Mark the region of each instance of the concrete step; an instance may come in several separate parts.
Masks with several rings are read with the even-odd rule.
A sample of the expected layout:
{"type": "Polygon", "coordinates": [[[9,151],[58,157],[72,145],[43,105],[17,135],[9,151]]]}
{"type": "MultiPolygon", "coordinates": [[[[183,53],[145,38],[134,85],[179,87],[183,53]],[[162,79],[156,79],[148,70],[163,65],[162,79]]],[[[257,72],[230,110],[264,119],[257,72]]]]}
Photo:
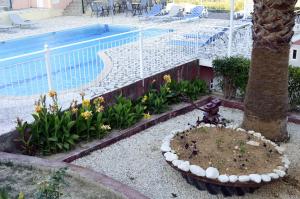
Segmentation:
{"type": "Polygon", "coordinates": [[[73,0],[67,7],[64,11],[63,14],[69,16],[81,16],[83,14],[82,11],[82,1],[80,0],[73,0]]]}

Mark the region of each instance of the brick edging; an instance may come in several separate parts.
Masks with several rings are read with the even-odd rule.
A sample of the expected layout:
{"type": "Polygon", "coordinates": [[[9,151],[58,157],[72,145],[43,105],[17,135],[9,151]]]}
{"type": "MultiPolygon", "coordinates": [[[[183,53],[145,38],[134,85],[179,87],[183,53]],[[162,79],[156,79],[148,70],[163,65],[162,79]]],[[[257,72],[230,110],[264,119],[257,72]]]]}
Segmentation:
{"type": "MultiPolygon", "coordinates": [[[[75,160],[85,156],[89,154],[94,151],[104,148],[124,139],[136,134],[161,122],[163,122],[180,115],[182,115],[195,109],[193,105],[188,104],[183,105],[183,106],[159,115],[156,115],[152,118],[148,120],[144,120],[129,128],[118,132],[114,132],[106,137],[100,140],[93,142],[87,146],[83,146],[82,148],[76,149],[70,152],[57,155],[49,158],[57,161],[61,161],[69,163],[75,160]]],[[[209,102],[212,98],[210,95],[194,102],[199,106],[201,106],[209,102]]]]}
{"type": "MultiPolygon", "coordinates": [[[[153,118],[149,120],[145,120],[138,123],[132,127],[118,132],[115,132],[100,140],[95,141],[81,148],[74,150],[70,152],[57,155],[49,158],[57,161],[61,161],[69,163],[85,156],[96,150],[102,149],[111,145],[119,141],[127,138],[140,132],[157,124],[168,120],[177,116],[182,115],[195,109],[194,105],[188,104],[183,105],[183,106],[159,115],[153,116],[153,118]]],[[[243,111],[244,107],[242,102],[233,101],[231,100],[222,99],[222,106],[229,108],[237,109],[243,111]]],[[[202,106],[211,100],[215,96],[208,96],[194,102],[199,106],[202,106]]],[[[300,117],[292,114],[288,115],[288,121],[296,124],[300,124],[300,117]]]]}

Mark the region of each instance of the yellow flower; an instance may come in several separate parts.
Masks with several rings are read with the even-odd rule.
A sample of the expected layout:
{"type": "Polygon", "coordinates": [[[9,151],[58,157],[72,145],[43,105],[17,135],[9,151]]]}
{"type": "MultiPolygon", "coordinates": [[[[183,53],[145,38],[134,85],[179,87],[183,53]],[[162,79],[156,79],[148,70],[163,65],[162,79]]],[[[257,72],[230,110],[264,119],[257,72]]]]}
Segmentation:
{"type": "Polygon", "coordinates": [[[86,108],[90,106],[90,100],[86,99],[83,99],[82,101],[82,105],[85,109],[86,108]]]}
{"type": "Polygon", "coordinates": [[[166,84],[167,83],[171,83],[171,76],[169,75],[164,75],[163,78],[166,84]]]}
{"type": "Polygon", "coordinates": [[[146,95],[144,95],[142,99],[142,103],[144,103],[148,100],[148,96],[146,95]]]}
{"type": "Polygon", "coordinates": [[[92,116],[92,112],[90,111],[86,111],[82,113],[81,112],[81,117],[82,117],[86,120],[90,119],[92,116]]]}
{"type": "Polygon", "coordinates": [[[20,192],[18,196],[18,199],[25,199],[25,196],[23,192],[20,192]]]}
{"type": "Polygon", "coordinates": [[[104,103],[105,101],[104,97],[100,96],[102,97],[98,97],[99,103],[104,103]]]}
{"type": "Polygon", "coordinates": [[[36,113],[40,113],[42,111],[42,107],[40,105],[36,105],[35,107],[35,111],[36,113]]]}
{"type": "Polygon", "coordinates": [[[49,91],[48,95],[52,98],[57,96],[57,95],[56,91],[52,90],[50,91],[49,91]]]}
{"type": "Polygon", "coordinates": [[[151,117],[152,116],[148,113],[144,113],[144,119],[150,119],[151,117]]]}
{"type": "Polygon", "coordinates": [[[93,102],[96,106],[98,106],[106,101],[104,99],[101,95],[101,97],[96,98],[93,102]]]}
{"type": "Polygon", "coordinates": [[[72,109],[71,107],[71,111],[73,114],[77,113],[78,109],[78,108],[73,107],[72,109]]]}
{"type": "Polygon", "coordinates": [[[103,111],[104,109],[104,107],[102,105],[96,108],[96,112],[98,112],[98,113],[103,111]]]}
{"type": "Polygon", "coordinates": [[[110,125],[101,125],[100,129],[101,128],[103,130],[111,130],[111,129],[110,125]]]}

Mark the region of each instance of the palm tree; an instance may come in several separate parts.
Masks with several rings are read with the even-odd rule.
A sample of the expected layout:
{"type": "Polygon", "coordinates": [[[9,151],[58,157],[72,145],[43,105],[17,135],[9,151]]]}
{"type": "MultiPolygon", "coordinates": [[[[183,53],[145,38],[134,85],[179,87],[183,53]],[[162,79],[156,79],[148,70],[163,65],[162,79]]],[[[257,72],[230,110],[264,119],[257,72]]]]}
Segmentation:
{"type": "Polygon", "coordinates": [[[248,82],[247,90],[244,103],[245,107],[243,126],[246,129],[251,129],[261,133],[266,137],[275,141],[283,141],[288,138],[287,127],[288,95],[288,68],[290,44],[291,39],[294,33],[293,29],[295,22],[295,17],[294,10],[297,0],[254,0],[253,27],[253,45],[250,74],[248,82]]]}

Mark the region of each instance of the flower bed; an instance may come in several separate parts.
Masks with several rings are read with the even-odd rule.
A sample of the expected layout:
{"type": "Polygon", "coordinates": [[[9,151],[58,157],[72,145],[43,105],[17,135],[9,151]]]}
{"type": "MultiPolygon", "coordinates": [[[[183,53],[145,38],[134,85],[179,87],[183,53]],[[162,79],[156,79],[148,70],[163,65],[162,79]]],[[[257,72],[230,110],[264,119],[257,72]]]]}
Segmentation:
{"type": "MultiPolygon", "coordinates": [[[[204,187],[220,186],[216,187],[223,192],[224,187],[247,188],[257,188],[265,184],[279,179],[285,176],[290,163],[286,156],[282,154],[284,150],[273,142],[266,139],[259,133],[252,131],[246,132],[244,129],[231,126],[226,127],[222,126],[217,126],[206,124],[190,130],[182,132],[174,132],[165,138],[163,143],[161,149],[167,162],[173,167],[182,172],[189,182],[196,183],[198,188],[202,188],[199,183],[206,183],[204,187]]],[[[235,192],[229,189],[226,189],[227,192],[235,192]]],[[[210,190],[211,193],[217,193],[217,191],[210,190]]]]}
{"type": "Polygon", "coordinates": [[[52,101],[48,106],[46,96],[41,96],[35,105],[35,111],[32,116],[34,117],[34,122],[30,124],[19,119],[17,122],[17,128],[19,135],[18,139],[21,144],[25,154],[33,155],[37,154],[48,155],[70,150],[74,148],[79,141],[89,141],[93,139],[101,139],[108,134],[111,129],[124,129],[132,126],[138,122],[143,118],[147,119],[151,118],[151,114],[163,113],[169,109],[171,104],[180,103],[183,96],[192,100],[196,99],[207,92],[207,88],[205,82],[198,80],[186,81],[184,80],[179,82],[173,81],[170,75],[165,75],[163,78],[164,84],[160,86],[153,80],[150,90],[138,99],[134,100],[128,99],[120,95],[116,99],[115,103],[106,102],[102,96],[94,99],[86,99],[84,93],[80,94],[82,98],[81,102],[72,101],[69,108],[63,111],[59,104],[56,91],[50,91],[48,94],[52,101]]]}

